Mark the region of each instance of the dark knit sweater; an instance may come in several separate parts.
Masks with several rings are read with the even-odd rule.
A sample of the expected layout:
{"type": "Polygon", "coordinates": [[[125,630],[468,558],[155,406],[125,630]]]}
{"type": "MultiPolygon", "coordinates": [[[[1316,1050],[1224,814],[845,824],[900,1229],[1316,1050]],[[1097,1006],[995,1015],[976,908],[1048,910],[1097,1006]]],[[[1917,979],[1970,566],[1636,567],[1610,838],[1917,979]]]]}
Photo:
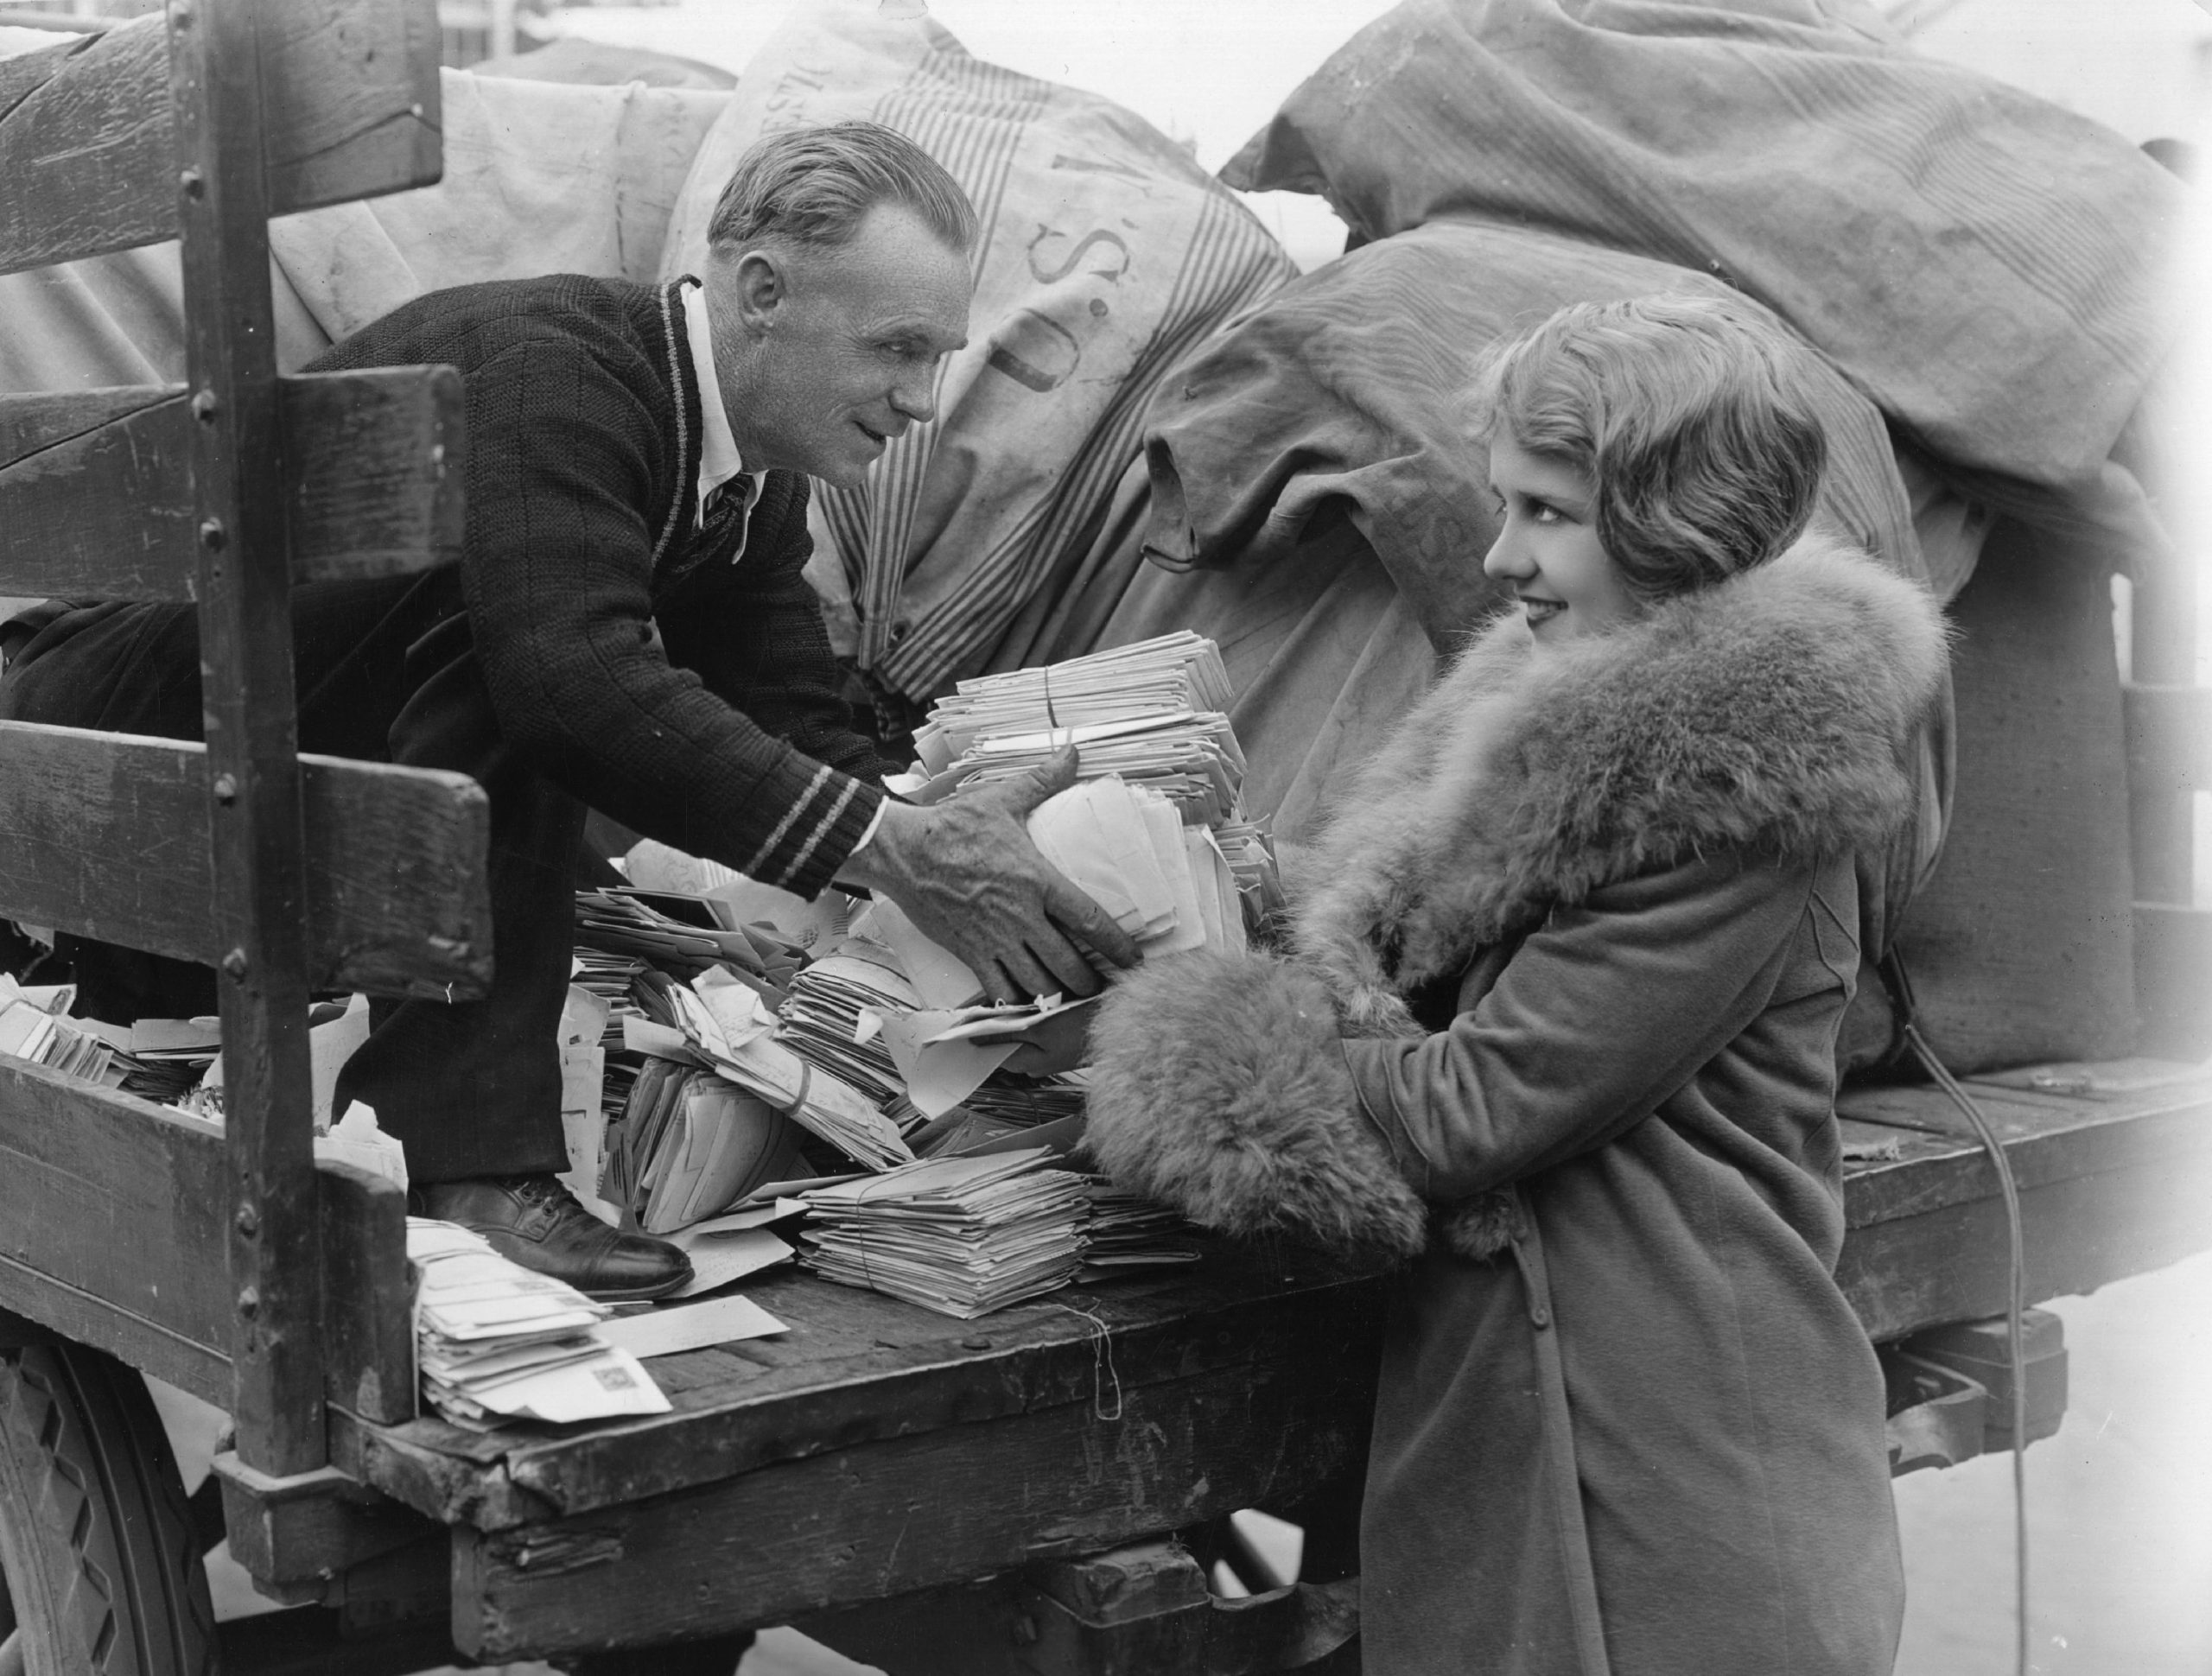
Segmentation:
{"type": "Polygon", "coordinates": [[[851,727],[814,594],[801,572],[810,552],[804,475],[769,472],[739,560],[730,559],[743,528],[734,489],[702,530],[696,516],[702,405],[674,289],[562,276],[441,290],[403,306],[325,353],[313,371],[434,362],[454,365],[466,381],[466,532],[451,619],[431,638],[475,660],[505,742],[574,796],[641,833],[809,896],[826,885],[865,831],[883,796],[875,781],[887,767],[851,727]]]}

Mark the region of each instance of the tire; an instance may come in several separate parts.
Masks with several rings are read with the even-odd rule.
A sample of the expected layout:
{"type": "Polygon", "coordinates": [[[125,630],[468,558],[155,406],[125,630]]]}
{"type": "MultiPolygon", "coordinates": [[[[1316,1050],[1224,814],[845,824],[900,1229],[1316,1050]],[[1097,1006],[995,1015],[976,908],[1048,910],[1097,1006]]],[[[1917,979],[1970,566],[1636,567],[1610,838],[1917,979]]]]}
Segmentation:
{"type": "Polygon", "coordinates": [[[6,1644],[0,1662],[37,1676],[212,1676],[216,1667],[213,1612],[190,1513],[162,1425],[139,1375],[113,1358],[63,1340],[0,1349],[0,1568],[4,1568],[6,1644]]]}

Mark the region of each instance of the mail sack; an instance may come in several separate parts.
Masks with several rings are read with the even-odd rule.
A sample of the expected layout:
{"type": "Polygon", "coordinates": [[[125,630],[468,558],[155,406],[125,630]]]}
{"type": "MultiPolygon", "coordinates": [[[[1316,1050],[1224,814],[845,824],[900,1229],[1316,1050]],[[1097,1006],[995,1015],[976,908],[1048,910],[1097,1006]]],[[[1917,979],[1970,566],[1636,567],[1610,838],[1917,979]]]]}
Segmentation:
{"type": "MultiPolygon", "coordinates": [[[[1152,501],[1147,544],[1154,555],[1198,574],[1140,580],[1109,625],[1109,639],[1189,625],[1219,641],[1237,699],[1230,711],[1249,757],[1253,807],[1277,811],[1279,832],[1298,839],[1396,721],[1434,650],[1447,651],[1507,597],[1478,562],[1498,531],[1485,451],[1470,435],[1461,404],[1475,357],[1491,342],[1567,304],[1665,293],[1726,298],[1746,313],[1766,313],[1708,275],[1531,229],[1452,221],[1433,223],[1372,243],[1284,286],[1192,354],[1154,398],[1145,428],[1152,501]]],[[[1816,516],[1901,575],[1932,583],[1888,433],[1876,407],[1825,362],[1808,357],[1807,393],[1827,435],[1829,457],[1816,516]]],[[[1869,944],[1878,946],[1938,852],[1949,797],[1948,698],[1914,751],[1920,816],[1866,882],[1869,944]]]]}
{"type": "Polygon", "coordinates": [[[1360,234],[1375,239],[1448,217],[1531,226],[1714,274],[1776,308],[1939,458],[2068,490],[2091,485],[2172,340],[2179,312],[2162,278],[2185,198],[2182,184],[2109,129],[1984,74],[1911,53],[1872,7],[1800,0],[1713,0],[1694,6],[1637,0],[1408,0],[1356,35],[1287,100],[1272,123],[1223,172],[1232,186],[1321,193],[1360,234]]]}
{"type": "Polygon", "coordinates": [[[893,441],[858,491],[820,491],[814,503],[817,547],[830,574],[817,576],[851,656],[880,690],[922,703],[956,676],[980,671],[1023,610],[1101,537],[1116,490],[1137,457],[1141,410],[1165,372],[1221,322],[1287,279],[1294,268],[1262,225],[1174,143],[1112,102],[978,61],[934,19],[860,0],[804,8],[758,54],[699,151],[671,225],[663,275],[701,272],[711,209],[740,155],[765,131],[858,117],[902,130],[945,165],[976,203],[982,225],[969,344],[940,369],[937,418],[893,441]]]}

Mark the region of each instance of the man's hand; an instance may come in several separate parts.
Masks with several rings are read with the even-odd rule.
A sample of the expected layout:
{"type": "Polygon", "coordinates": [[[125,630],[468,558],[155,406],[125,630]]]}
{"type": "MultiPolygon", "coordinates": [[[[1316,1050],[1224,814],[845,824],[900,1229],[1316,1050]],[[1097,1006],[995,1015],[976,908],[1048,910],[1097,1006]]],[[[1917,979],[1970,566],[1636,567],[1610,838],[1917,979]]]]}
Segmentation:
{"type": "Polygon", "coordinates": [[[890,896],[925,934],[956,955],[976,973],[993,1000],[1013,1002],[1056,992],[1088,996],[1100,987],[1100,977],[1070,934],[1116,967],[1132,967],[1139,957],[1135,943],[1096,903],[1045,860],[1027,835],[1025,818],[1039,803],[1076,783],[1077,751],[1071,746],[1034,771],[929,808],[888,803],[874,839],[841,870],[840,879],[890,896]]]}

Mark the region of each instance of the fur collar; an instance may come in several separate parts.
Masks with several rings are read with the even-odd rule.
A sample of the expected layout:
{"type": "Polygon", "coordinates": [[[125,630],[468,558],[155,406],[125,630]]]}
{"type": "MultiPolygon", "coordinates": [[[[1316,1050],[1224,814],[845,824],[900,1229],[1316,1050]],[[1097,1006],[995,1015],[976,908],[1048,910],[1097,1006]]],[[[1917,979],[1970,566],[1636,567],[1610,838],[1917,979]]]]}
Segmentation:
{"type": "Polygon", "coordinates": [[[1774,562],[1712,588],[1670,600],[1618,630],[1538,651],[1517,613],[1482,629],[1353,784],[1312,860],[1319,887],[1300,908],[1294,936],[1295,952],[1327,982],[1348,1030],[1395,1035],[1417,1030],[1402,999],[1419,985],[1462,971],[1477,949],[1530,930],[1554,905],[1577,903],[1596,887],[1721,848],[1794,856],[1879,848],[1911,811],[1915,791],[1904,750],[1937,694],[1947,650],[1939,612],[1925,591],[1831,538],[1809,534],[1774,562]]]}

